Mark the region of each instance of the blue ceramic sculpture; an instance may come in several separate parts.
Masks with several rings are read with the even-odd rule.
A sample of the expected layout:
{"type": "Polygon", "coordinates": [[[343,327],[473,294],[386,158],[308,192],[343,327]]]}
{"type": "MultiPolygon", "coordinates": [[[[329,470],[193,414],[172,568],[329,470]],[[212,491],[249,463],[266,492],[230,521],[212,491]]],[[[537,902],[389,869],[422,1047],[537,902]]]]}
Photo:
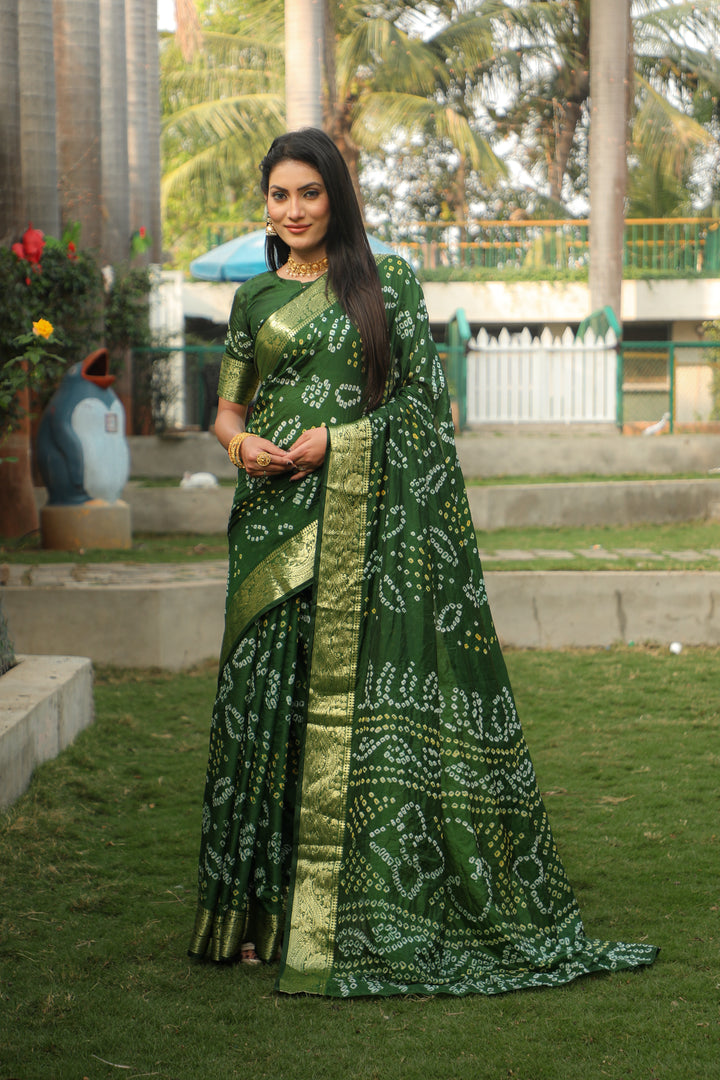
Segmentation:
{"type": "Polygon", "coordinates": [[[129,476],[129,451],[125,433],[125,416],[122,404],[111,387],[116,378],[108,372],[108,354],[106,349],[99,349],[69,369],[49,403],[40,422],[37,441],[38,464],[43,481],[48,491],[48,506],[77,505],[97,499],[112,503],[119,499],[129,476]]]}

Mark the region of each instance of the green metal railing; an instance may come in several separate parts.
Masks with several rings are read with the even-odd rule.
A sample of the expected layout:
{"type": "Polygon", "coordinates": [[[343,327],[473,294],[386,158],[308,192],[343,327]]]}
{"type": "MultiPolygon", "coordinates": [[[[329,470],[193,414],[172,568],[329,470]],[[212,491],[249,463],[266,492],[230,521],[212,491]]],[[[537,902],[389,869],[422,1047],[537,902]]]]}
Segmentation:
{"type": "Polygon", "coordinates": [[[151,411],[156,427],[164,427],[164,414],[172,405],[177,389],[157,362],[182,353],[184,361],[184,382],[185,410],[188,423],[206,430],[212,421],[212,414],[216,399],[217,381],[224,345],[187,345],[178,347],[172,346],[159,346],[133,349],[133,378],[135,412],[140,413],[151,411]]]}
{"type": "MultiPolygon", "coordinates": [[[[455,224],[444,222],[385,223],[369,230],[394,247],[421,271],[432,271],[444,268],[498,271],[523,269],[538,272],[568,271],[587,269],[589,262],[589,219],[565,219],[505,221],[471,219],[455,224]]],[[[650,274],[712,274],[720,272],[720,219],[716,217],[625,219],[623,263],[626,270],[650,274]]],[[[256,222],[225,222],[208,227],[207,240],[209,248],[261,226],[256,222]]]]}
{"type": "Polygon", "coordinates": [[[467,347],[471,337],[471,332],[465,313],[462,309],[458,309],[448,324],[446,332],[446,341],[436,346],[445,370],[453,411],[455,425],[458,430],[462,430],[467,424],[467,366],[466,361],[467,347]]]}
{"type": "Polygon", "coordinates": [[[696,366],[713,366],[713,388],[710,412],[707,417],[696,417],[698,422],[720,420],[720,341],[623,341],[618,346],[618,378],[617,425],[622,430],[636,424],[661,421],[667,414],[666,429],[672,433],[676,426],[677,378],[678,371],[677,354],[689,349],[701,353],[702,358],[696,366]]]}

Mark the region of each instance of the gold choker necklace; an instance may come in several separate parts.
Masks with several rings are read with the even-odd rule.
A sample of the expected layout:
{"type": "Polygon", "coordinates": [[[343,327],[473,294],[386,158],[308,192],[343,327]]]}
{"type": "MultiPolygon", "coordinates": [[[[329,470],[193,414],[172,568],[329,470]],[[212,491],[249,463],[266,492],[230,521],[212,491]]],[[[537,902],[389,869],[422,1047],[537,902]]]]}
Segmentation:
{"type": "Polygon", "coordinates": [[[290,254],[284,268],[289,278],[297,278],[315,276],[324,273],[328,268],[328,256],[313,262],[307,263],[298,263],[290,254]]]}

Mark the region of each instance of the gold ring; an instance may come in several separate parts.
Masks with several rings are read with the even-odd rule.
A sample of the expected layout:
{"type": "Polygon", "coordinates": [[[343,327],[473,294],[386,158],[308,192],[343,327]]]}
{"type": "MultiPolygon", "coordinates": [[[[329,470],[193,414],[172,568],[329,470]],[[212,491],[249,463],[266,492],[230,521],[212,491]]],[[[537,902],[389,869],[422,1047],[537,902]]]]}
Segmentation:
{"type": "Polygon", "coordinates": [[[270,464],[272,460],[270,453],[263,451],[257,455],[256,460],[257,464],[262,467],[266,466],[270,464]]]}

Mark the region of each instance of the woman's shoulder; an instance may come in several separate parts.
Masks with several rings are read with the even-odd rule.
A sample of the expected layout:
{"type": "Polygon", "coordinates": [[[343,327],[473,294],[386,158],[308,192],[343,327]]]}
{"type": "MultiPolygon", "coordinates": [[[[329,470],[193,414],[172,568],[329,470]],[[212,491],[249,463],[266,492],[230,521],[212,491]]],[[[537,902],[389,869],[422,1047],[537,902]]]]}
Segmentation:
{"type": "Polygon", "coordinates": [[[375,259],[381,284],[383,287],[387,285],[395,288],[408,287],[419,290],[420,286],[415,273],[410,263],[399,255],[392,253],[375,254],[375,259]]]}
{"type": "Polygon", "coordinates": [[[240,284],[235,293],[235,300],[246,302],[257,295],[272,289],[276,282],[278,281],[277,274],[273,271],[268,270],[252,277],[240,284]]]}
{"type": "Polygon", "coordinates": [[[399,255],[382,253],[375,256],[380,283],[387,302],[389,297],[399,301],[400,296],[418,298],[422,296],[422,288],[411,265],[399,255]]]}

